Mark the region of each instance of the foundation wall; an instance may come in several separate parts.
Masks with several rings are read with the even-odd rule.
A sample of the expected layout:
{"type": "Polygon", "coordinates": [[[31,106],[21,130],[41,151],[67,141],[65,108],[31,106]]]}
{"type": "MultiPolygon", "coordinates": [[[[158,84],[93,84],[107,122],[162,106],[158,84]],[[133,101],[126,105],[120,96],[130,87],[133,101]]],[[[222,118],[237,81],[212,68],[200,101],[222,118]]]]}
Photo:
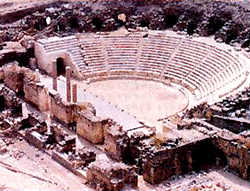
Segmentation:
{"type": "Polygon", "coordinates": [[[19,93],[23,91],[23,82],[24,74],[22,72],[21,68],[17,66],[17,63],[12,63],[14,64],[8,65],[8,66],[3,68],[4,76],[4,82],[7,87],[11,89],[17,93],[19,93]]]}
{"type": "Polygon", "coordinates": [[[249,171],[250,163],[250,150],[246,145],[242,144],[239,143],[233,140],[226,139],[218,137],[219,138],[214,139],[213,142],[216,146],[224,152],[227,159],[229,168],[235,172],[239,174],[239,176],[243,178],[244,179],[250,180],[250,169],[249,171]]]}
{"type": "Polygon", "coordinates": [[[178,147],[172,148],[163,148],[156,151],[152,149],[148,152],[146,157],[143,160],[143,176],[144,180],[152,184],[157,184],[171,177],[171,176],[180,175],[187,173],[194,170],[200,170],[208,165],[216,164],[216,159],[217,151],[213,149],[213,144],[209,138],[205,138],[207,139],[202,139],[192,143],[178,147]]]}
{"type": "Polygon", "coordinates": [[[88,169],[87,173],[87,177],[86,177],[89,184],[97,190],[103,189],[101,190],[117,191],[122,190],[127,184],[131,187],[136,188],[138,183],[138,178],[136,174],[135,173],[133,168],[121,163],[119,163],[112,161],[107,162],[103,161],[96,161],[92,163],[91,163],[88,169]]]}
{"type": "Polygon", "coordinates": [[[63,102],[59,95],[60,94],[54,94],[50,93],[51,106],[50,108],[51,112],[51,116],[61,121],[66,124],[74,123],[73,122],[73,116],[74,106],[71,104],[70,104],[63,102]]]}
{"type": "Polygon", "coordinates": [[[85,179],[86,177],[82,174],[84,173],[82,173],[73,167],[71,163],[67,160],[59,153],[55,151],[53,151],[52,154],[52,159],[54,160],[70,171],[74,174],[85,179]]]}
{"type": "Polygon", "coordinates": [[[105,150],[109,156],[113,159],[117,161],[123,161],[129,160],[129,158],[128,156],[130,152],[129,149],[129,139],[126,133],[119,129],[119,126],[113,125],[109,126],[106,126],[104,132],[104,138],[105,150]]]}
{"type": "MultiPolygon", "coordinates": [[[[92,120],[88,117],[86,115],[88,114],[80,113],[77,122],[77,134],[82,137],[95,144],[99,144],[103,143],[104,139],[104,132],[103,121],[99,120],[101,119],[96,119],[92,120]]],[[[93,114],[92,117],[92,118],[96,118],[93,114]]]]}
{"type": "Polygon", "coordinates": [[[27,102],[31,102],[34,105],[41,111],[48,111],[49,109],[49,96],[47,88],[45,88],[43,84],[38,83],[26,82],[28,83],[24,83],[24,87],[25,99],[27,102]]]}
{"type": "Polygon", "coordinates": [[[242,132],[243,131],[248,130],[250,129],[250,125],[249,121],[242,121],[242,120],[237,118],[233,118],[218,116],[213,116],[210,122],[216,126],[220,127],[222,129],[226,129],[234,133],[238,134],[242,132]]]}

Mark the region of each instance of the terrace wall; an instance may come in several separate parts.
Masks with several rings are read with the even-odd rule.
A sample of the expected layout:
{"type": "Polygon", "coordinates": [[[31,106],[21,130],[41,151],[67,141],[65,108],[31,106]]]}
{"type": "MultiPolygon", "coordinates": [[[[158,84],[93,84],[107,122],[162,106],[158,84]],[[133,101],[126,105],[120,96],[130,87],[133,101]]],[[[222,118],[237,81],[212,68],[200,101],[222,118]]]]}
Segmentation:
{"type": "Polygon", "coordinates": [[[250,180],[250,175],[249,171],[250,165],[250,149],[246,144],[239,143],[236,139],[219,137],[215,139],[213,139],[213,141],[214,145],[220,149],[221,150],[222,150],[225,155],[227,159],[229,168],[233,171],[237,173],[238,175],[244,179],[250,180]]]}
{"type": "MultiPolygon", "coordinates": [[[[143,176],[144,180],[152,184],[157,184],[173,176],[177,175],[181,175],[194,170],[200,170],[208,167],[215,164],[220,165],[220,161],[217,161],[219,157],[223,158],[220,152],[213,145],[209,137],[204,139],[198,140],[185,145],[174,147],[167,147],[159,149],[154,148],[149,152],[144,160],[143,165],[143,176]]],[[[222,163],[225,161],[221,161],[222,163]]]]}
{"type": "Polygon", "coordinates": [[[104,139],[104,125],[106,120],[102,120],[94,115],[92,112],[86,111],[84,112],[82,112],[78,113],[77,126],[76,130],[77,134],[91,142],[95,144],[99,144],[103,143],[104,139]]]}

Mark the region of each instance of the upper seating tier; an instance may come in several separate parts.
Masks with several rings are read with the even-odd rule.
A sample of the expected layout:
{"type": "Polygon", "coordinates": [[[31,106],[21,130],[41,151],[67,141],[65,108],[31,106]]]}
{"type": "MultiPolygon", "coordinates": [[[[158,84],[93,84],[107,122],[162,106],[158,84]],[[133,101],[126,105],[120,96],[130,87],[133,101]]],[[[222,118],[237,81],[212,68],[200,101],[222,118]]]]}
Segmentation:
{"type": "Polygon", "coordinates": [[[74,62],[80,71],[86,78],[100,75],[101,74],[110,75],[128,71],[128,75],[137,75],[137,73],[143,73],[147,75],[151,74],[159,77],[159,79],[171,79],[182,83],[194,90],[199,98],[203,98],[216,91],[245,72],[245,67],[241,60],[235,56],[232,52],[225,49],[215,43],[206,43],[199,39],[192,39],[188,37],[166,32],[159,32],[149,31],[147,35],[139,32],[130,33],[126,35],[90,35],[92,36],[83,35],[77,38],[74,36],[60,39],[55,38],[48,41],[44,40],[39,41],[44,47],[46,53],[50,53],[57,50],[69,52],[74,62]]]}

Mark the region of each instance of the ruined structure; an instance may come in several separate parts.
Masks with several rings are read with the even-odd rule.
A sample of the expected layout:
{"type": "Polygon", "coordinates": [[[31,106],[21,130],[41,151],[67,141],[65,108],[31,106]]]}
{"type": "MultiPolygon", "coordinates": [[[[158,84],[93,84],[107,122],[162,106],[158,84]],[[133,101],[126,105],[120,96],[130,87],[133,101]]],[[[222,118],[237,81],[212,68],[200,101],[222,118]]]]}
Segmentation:
{"type": "Polygon", "coordinates": [[[101,160],[100,161],[96,161],[90,165],[88,170],[87,173],[87,179],[90,183],[91,184],[92,183],[94,188],[95,187],[98,191],[98,189],[110,190],[114,191],[123,189],[124,184],[126,184],[130,185],[135,188],[137,187],[137,176],[133,170],[133,168],[129,167],[124,164],[120,163],[113,163],[109,161],[101,160]]]}
{"type": "MultiPolygon", "coordinates": [[[[12,11],[13,4],[0,4],[4,9],[0,13],[0,136],[0,155],[6,153],[15,137],[22,139],[45,153],[52,159],[85,181],[87,185],[97,190],[121,190],[127,187],[140,190],[145,181],[154,187],[167,180],[193,172],[208,171],[212,169],[225,169],[250,182],[250,121],[249,45],[249,4],[242,2],[231,3],[215,1],[211,2],[189,1],[89,1],[77,2],[51,1],[31,3],[12,11]],[[97,82],[121,80],[158,82],[163,86],[175,89],[188,101],[178,111],[170,115],[165,114],[151,123],[139,117],[133,112],[122,109],[107,98],[90,91],[88,87],[97,82]]],[[[201,186],[194,187],[183,185],[187,188],[179,187],[183,190],[198,190],[201,186]]],[[[160,94],[159,99],[169,99],[160,94]]],[[[173,109],[173,104],[163,106],[173,109]]],[[[148,111],[139,111],[145,114],[151,110],[148,106],[148,111]]],[[[109,90],[115,93],[115,88],[109,90]]],[[[135,104],[129,107],[139,107],[135,104]]],[[[143,99],[144,95],[136,99],[143,99]]],[[[150,90],[148,94],[155,93],[150,90]]]]}

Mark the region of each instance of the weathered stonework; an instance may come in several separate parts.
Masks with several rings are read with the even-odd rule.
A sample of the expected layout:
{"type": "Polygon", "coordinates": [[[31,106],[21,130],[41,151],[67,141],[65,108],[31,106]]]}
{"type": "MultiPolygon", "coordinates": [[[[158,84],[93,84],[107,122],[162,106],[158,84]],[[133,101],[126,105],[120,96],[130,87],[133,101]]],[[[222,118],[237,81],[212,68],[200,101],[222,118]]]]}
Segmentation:
{"type": "Polygon", "coordinates": [[[172,143],[170,145],[162,146],[151,145],[147,152],[145,157],[143,160],[143,179],[152,184],[157,184],[161,182],[170,178],[171,176],[180,175],[193,171],[200,170],[205,167],[211,165],[220,165],[225,161],[216,161],[218,157],[221,157],[221,152],[215,148],[211,141],[211,138],[205,137],[199,140],[194,140],[193,142],[178,146],[170,146],[172,143]]]}
{"type": "Polygon", "coordinates": [[[2,67],[0,69],[0,81],[4,81],[4,71],[2,67]]]}
{"type": "Polygon", "coordinates": [[[57,92],[53,91],[50,91],[49,95],[50,95],[51,104],[50,108],[52,117],[54,117],[59,120],[66,124],[74,123],[73,122],[73,117],[74,105],[73,105],[69,103],[64,102],[57,92]]]}
{"type": "Polygon", "coordinates": [[[214,144],[220,149],[222,150],[225,155],[227,159],[229,168],[235,172],[239,174],[239,176],[243,178],[243,179],[250,180],[250,148],[248,144],[247,146],[246,141],[245,139],[243,143],[240,142],[238,137],[232,136],[231,137],[225,136],[224,137],[223,135],[213,140],[214,144]]]}
{"type": "Polygon", "coordinates": [[[122,127],[115,123],[111,121],[109,121],[105,127],[104,133],[105,137],[105,150],[110,157],[115,160],[120,161],[124,161],[126,157],[124,156],[129,153],[129,139],[126,133],[122,131],[122,127]]]}
{"type": "MultiPolygon", "coordinates": [[[[19,118],[22,99],[24,97],[24,101],[34,104],[41,111],[48,111],[50,108],[53,119],[56,119],[63,125],[77,124],[77,134],[95,144],[104,144],[105,150],[112,159],[125,162],[127,155],[132,156],[133,162],[141,169],[145,180],[153,184],[155,184],[167,179],[172,176],[184,174],[190,171],[202,169],[203,162],[209,166],[210,162],[219,164],[220,160],[225,160],[231,170],[237,172],[242,178],[250,180],[249,136],[243,137],[243,131],[249,131],[249,121],[238,120],[239,118],[246,117],[246,110],[249,109],[250,97],[249,91],[238,96],[235,100],[223,100],[222,107],[216,113],[206,104],[191,109],[186,118],[203,118],[203,120],[210,120],[211,123],[222,129],[224,128],[238,134],[239,136],[233,135],[225,136],[218,129],[204,129],[202,125],[197,131],[203,132],[205,135],[210,135],[203,139],[194,139],[184,144],[178,144],[181,140],[170,136],[169,140],[156,140],[152,135],[145,137],[145,134],[132,137],[122,131],[122,127],[108,122],[97,117],[89,107],[84,108],[77,103],[76,96],[73,96],[74,104],[71,104],[71,98],[70,83],[67,83],[67,102],[66,104],[59,95],[52,91],[49,95],[47,88],[38,82],[36,76],[28,70],[13,65],[0,70],[0,81],[4,81],[6,87],[0,90],[1,101],[4,103],[1,105],[0,126],[2,129],[15,128],[19,122],[15,119],[17,112],[19,118]],[[215,114],[221,114],[220,117],[216,117],[215,114]]],[[[245,7],[237,3],[209,2],[204,3],[187,1],[131,1],[122,2],[122,6],[119,1],[92,1],[81,4],[80,1],[72,4],[60,1],[56,6],[46,9],[46,5],[22,8],[17,15],[16,10],[10,10],[9,13],[1,13],[1,29],[4,32],[1,34],[0,41],[19,40],[19,29],[22,31],[27,29],[28,34],[30,31],[36,31],[34,33],[50,36],[55,32],[57,35],[65,35],[65,33],[90,32],[90,31],[112,31],[123,26],[126,28],[145,27],[145,30],[164,30],[172,27],[174,30],[181,30],[184,35],[188,34],[189,39],[193,33],[203,36],[214,35],[219,41],[243,46],[242,47],[250,47],[249,34],[250,34],[249,23],[248,20],[249,7],[245,7]],[[52,27],[48,27],[44,21],[44,16],[51,19],[52,27]],[[89,7],[93,6],[101,8],[95,12],[89,7]],[[31,14],[27,16],[27,13],[31,11],[31,14]],[[34,12],[39,11],[41,13],[37,14],[34,12]],[[53,23],[56,23],[56,27],[53,26],[53,23]],[[124,13],[119,15],[117,13],[124,13]]],[[[88,64],[79,60],[79,55],[72,55],[79,50],[69,48],[73,44],[74,48],[79,46],[78,41],[80,42],[76,34],[76,43],[66,43],[66,48],[62,49],[60,39],[58,39],[59,42],[46,50],[42,48],[42,40],[29,45],[29,41],[21,43],[25,49],[35,46],[35,53],[31,51],[29,56],[25,54],[17,54],[17,51],[11,51],[5,55],[0,54],[0,63],[4,63],[4,59],[18,60],[21,66],[28,62],[23,60],[29,60],[29,67],[33,69],[38,67],[49,74],[54,75],[57,57],[63,59],[65,67],[69,65],[74,73],[71,75],[80,78],[97,77],[93,72],[83,76],[79,73],[78,63],[81,69],[85,68],[84,63],[88,69],[88,64]],[[37,59],[24,58],[23,56],[32,57],[36,56],[37,59]]],[[[118,190],[122,189],[125,183],[136,185],[137,179],[130,167],[117,163],[107,163],[102,161],[100,163],[91,166],[88,172],[89,183],[93,184],[96,189],[118,190]]],[[[85,162],[95,157],[87,152],[78,151],[78,153],[75,153],[75,145],[72,144],[72,137],[68,137],[58,129],[54,128],[51,130],[59,151],[69,152],[67,159],[58,157],[58,159],[67,168],[75,169],[85,167],[85,162]]],[[[192,94],[197,87],[192,88],[183,82],[183,79],[172,79],[164,76],[164,69],[161,75],[147,72],[137,73],[138,79],[159,81],[159,77],[166,78],[165,83],[170,84],[170,82],[177,83],[189,89],[192,94]]],[[[136,74],[136,71],[100,71],[99,77],[92,80],[109,79],[107,77],[113,76],[110,79],[119,79],[122,76],[122,78],[129,78],[129,75],[136,74]]],[[[36,121],[36,117],[29,114],[27,119],[21,119],[21,129],[23,129],[27,122],[28,128],[44,129],[46,125],[44,119],[36,121]]],[[[39,148],[45,148],[48,143],[50,145],[47,139],[40,138],[34,129],[26,132],[27,139],[39,148]]],[[[220,84],[220,80],[224,80],[224,74],[230,77],[226,71],[237,69],[235,66],[224,70],[220,75],[217,76],[216,83],[207,83],[213,85],[220,84]]],[[[183,121],[177,125],[177,130],[189,130],[193,128],[192,123],[186,123],[183,121]]],[[[203,90],[209,94],[210,92],[206,90],[210,86],[202,85],[201,92],[203,90]]],[[[57,85],[54,79],[53,86],[55,91],[57,85]]],[[[105,63],[109,64],[112,62],[105,58],[105,63]]],[[[181,134],[185,132],[175,131],[176,134],[181,134]]],[[[143,35],[145,39],[150,33],[143,35]]],[[[0,50],[5,46],[0,44],[0,50]]],[[[175,52],[178,52],[179,47],[176,47],[175,52]]],[[[105,47],[103,52],[109,52],[105,47]]],[[[67,82],[70,80],[67,74],[67,82]]],[[[191,133],[186,134],[187,138],[191,133]]],[[[103,67],[109,70],[109,67],[103,67]]],[[[96,52],[94,56],[98,56],[96,52]]],[[[77,94],[75,90],[73,94],[77,94]]]]}
{"type": "Polygon", "coordinates": [[[5,85],[17,93],[21,93],[23,89],[23,79],[24,77],[21,68],[17,66],[17,63],[9,65],[6,66],[8,67],[4,67],[4,81],[5,85]]]}
{"type": "Polygon", "coordinates": [[[133,168],[130,167],[124,164],[106,160],[98,160],[88,166],[87,177],[88,183],[93,187],[98,190],[102,190],[117,191],[122,190],[122,189],[125,185],[129,185],[133,187],[137,187],[138,178],[133,169],[133,168]]]}
{"type": "Polygon", "coordinates": [[[103,143],[104,139],[104,129],[105,120],[103,120],[96,116],[91,111],[87,110],[86,110],[78,113],[77,124],[77,134],[82,137],[95,144],[99,144],[103,143]]]}
{"type": "Polygon", "coordinates": [[[49,109],[49,94],[47,88],[42,84],[38,82],[31,80],[31,78],[26,76],[24,81],[25,81],[24,85],[24,89],[25,99],[26,101],[31,103],[37,107],[40,111],[48,111],[49,109]]]}

